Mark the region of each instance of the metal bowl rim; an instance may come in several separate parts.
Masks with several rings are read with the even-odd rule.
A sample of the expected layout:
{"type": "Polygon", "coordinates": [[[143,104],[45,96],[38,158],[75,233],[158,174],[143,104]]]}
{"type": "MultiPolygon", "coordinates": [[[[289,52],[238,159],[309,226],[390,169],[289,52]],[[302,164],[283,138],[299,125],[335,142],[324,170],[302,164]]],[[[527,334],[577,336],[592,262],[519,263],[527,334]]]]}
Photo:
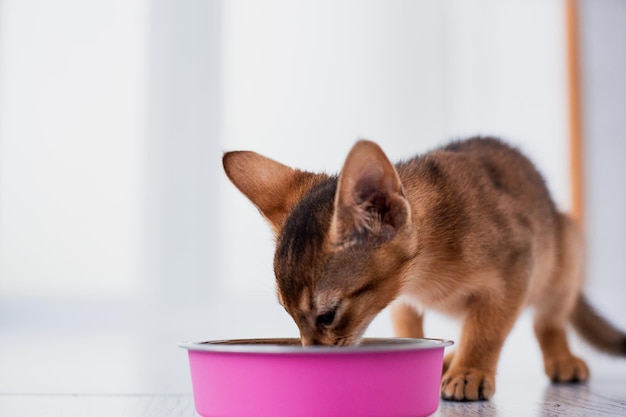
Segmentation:
{"type": "Polygon", "coordinates": [[[284,354],[339,354],[406,351],[425,350],[442,348],[453,345],[453,341],[444,339],[416,338],[364,338],[360,344],[355,346],[315,346],[301,347],[297,338],[259,338],[257,339],[235,339],[200,341],[194,341],[179,343],[179,347],[192,351],[235,353],[284,354]]]}

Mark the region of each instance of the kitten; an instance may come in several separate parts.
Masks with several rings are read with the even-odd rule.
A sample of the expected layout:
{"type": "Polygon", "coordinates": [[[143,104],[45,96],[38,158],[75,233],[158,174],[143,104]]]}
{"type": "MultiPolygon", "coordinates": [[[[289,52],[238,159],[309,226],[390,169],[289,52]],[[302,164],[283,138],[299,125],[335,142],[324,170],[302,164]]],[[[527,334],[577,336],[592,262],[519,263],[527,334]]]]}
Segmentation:
{"type": "Polygon", "coordinates": [[[465,320],[457,350],[446,355],[441,390],[444,400],[484,400],[494,395],[496,367],[502,345],[524,305],[535,307],[534,329],[541,348],[548,377],[559,382],[587,380],[589,372],[585,363],[570,352],[565,331],[569,321],[591,344],[610,354],[626,356],[626,335],[597,315],[583,296],[581,235],[570,217],[557,211],[543,180],[531,162],[517,150],[494,138],[474,138],[453,143],[424,155],[392,165],[379,146],[369,141],[358,141],[348,155],[339,176],[310,173],[291,168],[250,151],[230,152],[222,157],[226,174],[239,190],[250,199],[272,226],[276,239],[274,265],[279,301],[296,322],[304,345],[349,345],[358,343],[372,319],[391,302],[396,335],[404,337],[423,337],[422,311],[431,308],[465,320]]]}

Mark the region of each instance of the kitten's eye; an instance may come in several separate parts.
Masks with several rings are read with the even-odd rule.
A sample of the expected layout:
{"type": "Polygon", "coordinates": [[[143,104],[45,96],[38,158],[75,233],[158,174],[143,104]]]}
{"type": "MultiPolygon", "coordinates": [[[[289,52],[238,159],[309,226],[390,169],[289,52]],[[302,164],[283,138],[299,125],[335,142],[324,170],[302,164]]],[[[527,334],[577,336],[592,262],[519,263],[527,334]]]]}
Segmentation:
{"type": "Polygon", "coordinates": [[[336,314],[337,308],[335,308],[331,310],[322,314],[318,315],[316,319],[316,326],[321,327],[327,327],[331,325],[334,321],[336,314]]]}

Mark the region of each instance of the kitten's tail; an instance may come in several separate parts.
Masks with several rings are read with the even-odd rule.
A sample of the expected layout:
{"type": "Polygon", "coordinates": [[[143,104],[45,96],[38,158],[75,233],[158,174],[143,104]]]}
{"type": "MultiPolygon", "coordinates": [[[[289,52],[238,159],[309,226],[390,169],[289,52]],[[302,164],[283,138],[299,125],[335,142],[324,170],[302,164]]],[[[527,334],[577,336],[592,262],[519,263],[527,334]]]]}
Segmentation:
{"type": "Polygon", "coordinates": [[[626,356],[626,333],[616,328],[604,318],[599,315],[589,303],[585,296],[581,294],[578,299],[576,306],[571,316],[571,322],[579,334],[594,347],[603,352],[617,356],[626,356]]]}

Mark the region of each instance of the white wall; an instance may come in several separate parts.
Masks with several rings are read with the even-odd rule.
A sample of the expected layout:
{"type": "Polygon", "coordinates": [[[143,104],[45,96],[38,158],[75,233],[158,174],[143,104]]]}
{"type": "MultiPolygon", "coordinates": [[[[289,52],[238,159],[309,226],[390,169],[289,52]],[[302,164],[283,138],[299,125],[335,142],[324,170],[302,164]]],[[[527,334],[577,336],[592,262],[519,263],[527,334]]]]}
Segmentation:
{"type": "Polygon", "coordinates": [[[143,273],[145,298],[160,309],[202,306],[216,294],[219,253],[217,177],[221,174],[219,161],[221,153],[219,142],[221,77],[220,72],[221,31],[221,10],[219,1],[189,0],[182,1],[154,0],[150,4],[149,17],[150,46],[148,71],[145,75],[149,86],[145,102],[147,114],[144,158],[141,162],[145,165],[145,198],[142,202],[143,214],[143,273]]]}
{"type": "Polygon", "coordinates": [[[584,143],[586,229],[588,237],[588,278],[590,293],[597,306],[625,328],[623,299],[626,292],[626,282],[623,265],[626,254],[626,189],[624,185],[626,152],[626,61],[626,2],[618,0],[595,1],[583,0],[580,4],[583,112],[584,143]]]}
{"type": "Polygon", "coordinates": [[[146,2],[121,0],[104,2],[26,0],[14,1],[0,1],[0,295],[33,298],[127,298],[141,292],[142,201],[144,110],[146,55],[146,2]]]}

